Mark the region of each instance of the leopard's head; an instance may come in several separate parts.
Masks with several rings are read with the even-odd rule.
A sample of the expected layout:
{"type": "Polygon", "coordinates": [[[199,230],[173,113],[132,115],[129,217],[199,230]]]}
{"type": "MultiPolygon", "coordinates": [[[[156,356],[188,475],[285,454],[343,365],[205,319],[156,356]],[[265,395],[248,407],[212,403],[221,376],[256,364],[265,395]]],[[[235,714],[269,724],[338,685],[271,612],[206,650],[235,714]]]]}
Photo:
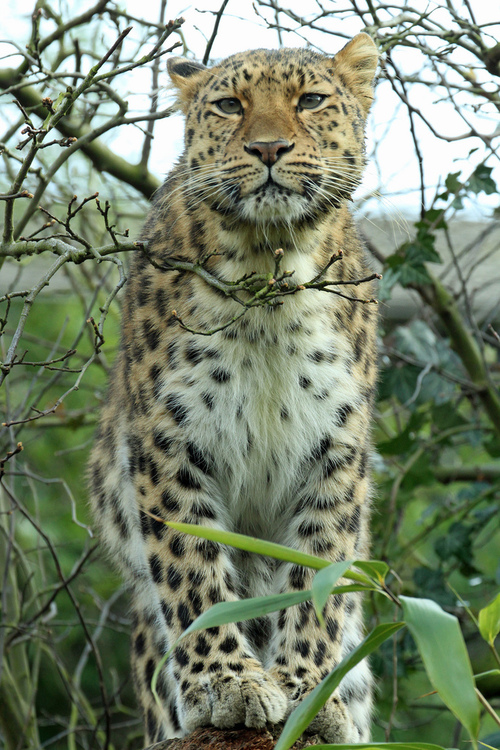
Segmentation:
{"type": "Polygon", "coordinates": [[[358,34],[333,58],[305,49],[257,50],[237,54],[208,69],[198,63],[182,58],[170,58],[168,68],[173,84],[177,88],[179,104],[186,116],[185,190],[192,205],[204,200],[213,210],[242,221],[258,224],[294,224],[330,211],[351,195],[360,181],[364,165],[364,125],[372,100],[372,83],[378,60],[375,44],[367,34],[358,34]]]}

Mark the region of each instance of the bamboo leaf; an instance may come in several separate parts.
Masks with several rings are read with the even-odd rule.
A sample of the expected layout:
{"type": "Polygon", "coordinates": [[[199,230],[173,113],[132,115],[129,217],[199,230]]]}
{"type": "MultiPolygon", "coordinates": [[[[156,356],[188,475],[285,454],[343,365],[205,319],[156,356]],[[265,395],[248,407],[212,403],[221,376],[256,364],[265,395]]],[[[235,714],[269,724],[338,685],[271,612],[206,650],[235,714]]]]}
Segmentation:
{"type": "Polygon", "coordinates": [[[500,676],[500,669],[491,669],[493,670],[488,670],[484,672],[476,674],[474,676],[475,681],[483,679],[487,677],[493,677],[500,676]]]}
{"type": "Polygon", "coordinates": [[[303,602],[311,598],[312,594],[311,590],[305,590],[262,597],[258,597],[228,602],[219,602],[206,611],[199,615],[183,633],[179,640],[192,632],[212,627],[259,617],[303,602]]]}
{"type": "Polygon", "coordinates": [[[355,565],[358,569],[378,582],[378,583],[383,584],[390,569],[389,565],[382,561],[356,561],[355,565]]]}
{"type": "Polygon", "coordinates": [[[190,524],[164,521],[167,526],[182,532],[221,543],[250,552],[265,555],[291,563],[303,565],[318,570],[328,567],[330,564],[328,560],[294,550],[283,545],[267,541],[237,533],[190,524]]]}
{"type": "Polygon", "coordinates": [[[406,623],[415,640],[431,683],[447,706],[468,731],[474,744],[478,738],[480,709],[476,694],[473,674],[467,651],[457,618],[443,611],[434,601],[407,597],[401,597],[406,623]]]}
{"type": "Polygon", "coordinates": [[[334,563],[315,574],[312,584],[312,599],[319,622],[324,626],[323,609],[338,579],[342,577],[353,561],[345,561],[334,563]]]}
{"type": "Polygon", "coordinates": [[[493,601],[479,612],[478,620],[480,633],[484,639],[491,645],[493,645],[494,641],[500,630],[500,592],[493,601]]]}
{"type": "Polygon", "coordinates": [[[309,694],[290,715],[274,750],[288,750],[301,735],[337,687],[344,676],[358,663],[403,626],[405,623],[398,622],[379,625],[333,670],[309,694]]]}
{"type": "MultiPolygon", "coordinates": [[[[297,564],[317,570],[326,568],[332,563],[323,558],[307,554],[280,544],[237,533],[191,524],[166,521],[149,513],[151,517],[178,531],[228,545],[232,547],[282,560],[293,564],[297,564]]],[[[371,585],[371,581],[367,576],[355,571],[346,571],[344,577],[362,584],[371,585]]],[[[380,561],[368,561],[378,564],[380,561]]],[[[361,564],[368,564],[364,560],[361,564]]],[[[358,566],[357,560],[354,564],[358,566]]]]}

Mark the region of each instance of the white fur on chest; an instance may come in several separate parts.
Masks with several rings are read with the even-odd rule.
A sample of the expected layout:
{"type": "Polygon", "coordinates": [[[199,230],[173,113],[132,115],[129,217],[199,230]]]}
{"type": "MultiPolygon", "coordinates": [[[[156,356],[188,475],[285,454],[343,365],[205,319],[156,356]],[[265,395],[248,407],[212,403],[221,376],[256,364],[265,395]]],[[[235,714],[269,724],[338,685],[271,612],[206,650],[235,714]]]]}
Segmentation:
{"type": "Polygon", "coordinates": [[[358,386],[349,371],[351,348],[347,333],[334,333],[331,326],[332,311],[324,294],[309,291],[308,307],[317,305],[317,310],[309,310],[298,330],[290,330],[287,324],[294,318],[293,307],[270,314],[267,310],[253,310],[248,313],[249,326],[233,339],[224,339],[221,333],[197,343],[206,350],[218,353],[217,357],[204,356],[193,366],[191,362],[183,362],[164,379],[165,391],[178,393],[188,406],[190,417],[184,428],[187,435],[213,462],[214,487],[236,527],[251,533],[261,533],[267,522],[278,517],[289,503],[290,496],[303,480],[307,459],[326,435],[343,447],[349,442],[349,433],[336,419],[337,410],[347,404],[355,407],[359,399],[358,386]]]}

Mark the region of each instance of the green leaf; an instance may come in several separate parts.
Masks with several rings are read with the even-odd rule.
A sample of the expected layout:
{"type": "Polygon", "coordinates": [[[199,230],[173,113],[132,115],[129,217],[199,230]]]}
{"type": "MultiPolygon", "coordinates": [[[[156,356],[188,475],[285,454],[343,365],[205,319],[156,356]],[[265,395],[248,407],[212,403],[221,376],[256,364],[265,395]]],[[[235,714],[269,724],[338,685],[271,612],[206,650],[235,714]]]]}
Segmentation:
{"type": "Polygon", "coordinates": [[[390,569],[389,565],[385,562],[381,561],[358,561],[354,564],[357,568],[381,584],[383,584],[390,569]]]}
{"type": "Polygon", "coordinates": [[[493,601],[479,612],[478,620],[480,633],[484,639],[491,645],[493,645],[494,641],[500,630],[500,592],[493,601]]]}
{"type": "Polygon", "coordinates": [[[338,579],[342,577],[353,561],[345,561],[331,564],[317,573],[314,577],[312,585],[312,599],[317,617],[320,623],[324,625],[323,609],[338,579]]]}
{"type": "Polygon", "coordinates": [[[411,355],[418,359],[423,363],[428,363],[439,364],[442,360],[442,353],[440,350],[441,343],[437,336],[425,322],[420,320],[409,321],[407,325],[398,327],[395,333],[396,340],[398,348],[405,354],[411,355]]]}
{"type": "Polygon", "coordinates": [[[480,741],[481,743],[481,747],[487,748],[491,747],[496,748],[500,748],[500,731],[499,731],[484,737],[482,737],[480,741]]]}
{"type": "Polygon", "coordinates": [[[449,561],[455,558],[460,564],[460,569],[463,575],[472,575],[478,571],[473,564],[474,554],[472,547],[474,536],[477,532],[476,525],[467,525],[461,522],[454,522],[448,528],[445,535],[440,537],[435,541],[434,546],[435,551],[439,558],[444,561],[449,561]]]}
{"type": "Polygon", "coordinates": [[[466,188],[477,194],[480,192],[484,192],[487,194],[492,194],[498,192],[496,184],[491,177],[492,169],[491,167],[487,167],[483,164],[480,164],[474,171],[469,179],[466,183],[466,188]]]}
{"type": "Polygon", "coordinates": [[[495,458],[500,458],[500,438],[496,436],[492,436],[491,439],[485,441],[484,446],[489,455],[495,458]]]}
{"type": "MultiPolygon", "coordinates": [[[[414,394],[418,378],[421,370],[413,365],[391,366],[392,367],[382,370],[381,381],[379,388],[379,396],[381,400],[395,396],[402,403],[408,401],[414,394]]],[[[382,445],[390,450],[391,441],[385,441],[382,445]]],[[[395,452],[397,454],[409,449],[409,443],[406,448],[401,451],[396,449],[395,452]]],[[[410,444],[413,439],[410,438],[410,444]]]]}
{"type": "Polygon", "coordinates": [[[447,706],[468,731],[474,743],[478,736],[479,726],[480,707],[475,691],[474,678],[467,651],[457,618],[445,612],[432,600],[401,597],[406,622],[418,648],[431,683],[447,706]]]}
{"type": "Polygon", "coordinates": [[[226,602],[217,603],[197,617],[178,639],[180,640],[189,634],[196,631],[226,624],[256,618],[303,602],[312,598],[312,590],[293,592],[226,602]]]}
{"type": "Polygon", "coordinates": [[[425,212],[424,220],[415,222],[415,226],[421,231],[430,236],[432,236],[429,231],[430,225],[434,225],[433,229],[447,228],[443,210],[438,208],[431,208],[425,212]]]}
{"type": "Polygon", "coordinates": [[[331,563],[327,560],[298,551],[282,545],[237,533],[191,524],[170,522],[163,522],[168,526],[182,532],[228,545],[236,548],[286,561],[295,564],[303,565],[318,570],[328,567],[331,563]]]}
{"type": "Polygon", "coordinates": [[[434,471],[435,461],[434,457],[428,453],[422,453],[412,465],[408,472],[406,473],[402,482],[401,487],[406,490],[411,490],[416,487],[421,487],[435,484],[435,475],[434,471]]]}
{"type": "MultiPolygon", "coordinates": [[[[241,534],[192,524],[165,521],[158,519],[169,527],[182,532],[251,552],[318,570],[324,569],[331,565],[331,561],[304,553],[282,545],[241,534]]],[[[362,584],[370,585],[370,580],[363,575],[354,571],[346,571],[344,577],[362,584]]]]}
{"type": "Polygon", "coordinates": [[[433,404],[431,411],[432,415],[432,422],[437,425],[439,425],[440,430],[447,430],[453,427],[459,427],[464,426],[470,422],[454,409],[450,409],[449,404],[433,404]]]}
{"type": "Polygon", "coordinates": [[[434,248],[435,237],[431,234],[421,231],[414,242],[408,243],[405,255],[407,262],[414,266],[420,266],[425,262],[442,263],[440,256],[434,248]]]}
{"type": "Polygon", "coordinates": [[[377,288],[377,298],[382,302],[391,298],[393,287],[398,283],[399,277],[399,272],[397,268],[389,268],[384,271],[383,277],[377,288]]]}
{"type": "Polygon", "coordinates": [[[401,455],[411,450],[415,446],[416,434],[407,428],[403,432],[387,441],[382,441],[378,444],[377,448],[380,454],[384,456],[401,455]]]}
{"type": "Polygon", "coordinates": [[[461,172],[459,171],[455,173],[449,173],[445,180],[445,184],[447,189],[450,193],[455,193],[459,191],[462,187],[462,183],[459,179],[461,172]]]}
{"type": "Polygon", "coordinates": [[[476,681],[481,680],[488,677],[493,677],[500,676],[500,669],[493,669],[480,673],[474,675],[474,678],[476,681]]]}
{"type": "MultiPolygon", "coordinates": [[[[405,259],[401,253],[401,249],[397,249],[399,250],[395,253],[390,255],[385,258],[385,263],[388,268],[395,271],[401,267],[405,263],[405,259]]],[[[404,244],[402,247],[405,248],[404,244]]]]}
{"type": "MultiPolygon", "coordinates": [[[[424,412],[413,412],[404,430],[394,437],[387,441],[383,441],[378,444],[378,450],[383,455],[400,455],[409,451],[415,449],[418,438],[418,431],[424,426],[429,419],[424,412]]],[[[397,372],[402,372],[398,367],[397,372]]],[[[401,368],[404,370],[410,368],[401,368]]],[[[401,399],[400,393],[398,396],[401,399]]]]}
{"type": "Polygon", "coordinates": [[[453,209],[457,210],[461,210],[464,206],[463,202],[463,198],[459,195],[452,201],[451,206],[453,209]]]}
{"type": "Polygon", "coordinates": [[[312,720],[323,706],[346,674],[357,664],[402,627],[404,623],[397,622],[379,625],[347,656],[342,660],[338,666],[318,684],[290,715],[276,745],[274,750],[288,750],[303,733],[312,720]]]}
{"type": "Polygon", "coordinates": [[[408,286],[412,284],[423,285],[430,283],[431,279],[424,265],[420,264],[411,265],[405,265],[400,268],[399,283],[404,287],[408,286]]]}

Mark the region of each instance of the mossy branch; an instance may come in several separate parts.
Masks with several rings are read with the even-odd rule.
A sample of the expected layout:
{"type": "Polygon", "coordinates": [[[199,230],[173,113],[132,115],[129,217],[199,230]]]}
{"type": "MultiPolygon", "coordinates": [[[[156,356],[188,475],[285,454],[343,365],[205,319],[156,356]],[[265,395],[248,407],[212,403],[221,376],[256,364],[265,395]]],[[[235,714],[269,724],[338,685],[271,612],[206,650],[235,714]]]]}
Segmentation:
{"type": "Polygon", "coordinates": [[[53,237],[48,237],[38,240],[19,240],[12,243],[0,245],[0,258],[11,258],[17,260],[47,252],[60,256],[64,255],[68,261],[78,264],[91,259],[96,260],[120,252],[136,251],[143,243],[131,241],[112,244],[90,249],[86,247],[78,248],[62,239],[53,237]]]}
{"type": "Polygon", "coordinates": [[[449,336],[453,347],[459,356],[472,382],[476,387],[477,393],[496,432],[500,438],[500,395],[498,390],[491,381],[479,348],[473,336],[466,325],[463,317],[455,300],[438,279],[429,273],[430,285],[413,285],[421,297],[435,312],[439,317],[449,336]]]}
{"type": "Polygon", "coordinates": [[[150,255],[145,247],[141,245],[141,249],[154,267],[162,271],[186,271],[194,273],[201,278],[209,285],[241,305],[242,309],[223,324],[207,330],[194,329],[187,325],[173,309],[172,314],[184,329],[194,334],[208,336],[212,335],[231,326],[251,309],[255,307],[275,307],[283,304],[281,298],[309,289],[328,292],[357,303],[366,304],[378,304],[376,299],[350,296],[332,287],[345,286],[356,286],[383,277],[377,272],[365,278],[348,280],[332,279],[321,279],[329,268],[343,257],[342,251],[332,256],[322,270],[311,281],[298,284],[289,281],[295,271],[281,271],[281,265],[284,255],[282,248],[275,251],[275,267],[272,272],[248,274],[234,282],[226,281],[213,274],[205,267],[206,263],[214,254],[209,255],[194,263],[174,258],[170,258],[161,265],[150,255]]]}

